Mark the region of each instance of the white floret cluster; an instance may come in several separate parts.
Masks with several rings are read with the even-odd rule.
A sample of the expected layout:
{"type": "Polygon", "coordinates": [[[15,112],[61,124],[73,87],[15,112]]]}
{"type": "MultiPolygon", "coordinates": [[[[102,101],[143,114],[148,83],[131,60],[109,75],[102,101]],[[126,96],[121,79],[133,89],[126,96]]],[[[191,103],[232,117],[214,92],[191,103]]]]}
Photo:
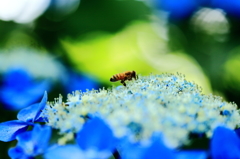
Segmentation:
{"type": "Polygon", "coordinates": [[[210,138],[214,129],[217,125],[224,125],[232,129],[239,126],[240,117],[237,108],[237,104],[225,102],[220,97],[212,95],[203,95],[200,88],[195,84],[187,81],[183,75],[166,74],[156,75],[152,74],[148,76],[141,76],[136,80],[129,81],[126,87],[122,86],[115,87],[107,90],[106,89],[94,90],[84,92],[76,91],[68,96],[65,103],[61,95],[54,102],[50,102],[44,111],[44,116],[48,118],[48,125],[58,129],[64,136],[60,141],[61,144],[73,138],[73,134],[79,131],[87,118],[91,118],[95,116],[100,117],[106,121],[112,129],[114,133],[117,137],[127,137],[134,141],[146,141],[151,137],[153,133],[160,133],[163,137],[165,143],[173,147],[180,146],[189,143],[189,133],[200,134],[204,134],[210,138]]]}

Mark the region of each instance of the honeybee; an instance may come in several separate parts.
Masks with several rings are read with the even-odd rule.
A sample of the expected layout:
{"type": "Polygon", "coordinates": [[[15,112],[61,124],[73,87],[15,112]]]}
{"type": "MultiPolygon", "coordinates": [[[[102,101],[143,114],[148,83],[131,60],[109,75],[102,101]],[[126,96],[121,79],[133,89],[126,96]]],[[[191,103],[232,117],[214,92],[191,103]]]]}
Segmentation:
{"type": "Polygon", "coordinates": [[[123,85],[126,86],[126,85],[125,81],[128,80],[132,80],[133,77],[136,81],[137,77],[136,72],[134,71],[125,71],[125,72],[113,75],[110,79],[111,82],[115,82],[120,80],[123,85]]]}

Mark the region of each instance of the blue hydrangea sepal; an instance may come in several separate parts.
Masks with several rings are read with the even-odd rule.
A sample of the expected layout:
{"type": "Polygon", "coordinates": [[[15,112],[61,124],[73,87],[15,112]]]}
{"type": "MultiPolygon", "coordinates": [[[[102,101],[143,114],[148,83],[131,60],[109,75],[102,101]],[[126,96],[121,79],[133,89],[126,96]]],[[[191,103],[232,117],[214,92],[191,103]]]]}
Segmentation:
{"type": "Polygon", "coordinates": [[[26,131],[29,125],[33,125],[34,124],[30,122],[26,122],[17,120],[11,120],[13,121],[9,121],[1,123],[0,124],[0,141],[8,142],[14,140],[15,140],[17,135],[22,133],[22,132],[26,131]]]}
{"type": "Polygon", "coordinates": [[[55,145],[48,149],[48,151],[44,154],[44,158],[47,159],[54,159],[52,158],[61,159],[75,159],[86,158],[83,153],[81,149],[80,149],[78,145],[65,145],[61,146],[57,145],[55,145]]]}
{"type": "Polygon", "coordinates": [[[40,103],[37,103],[29,106],[25,108],[20,111],[19,112],[17,116],[18,119],[22,121],[30,122],[34,122],[43,121],[40,115],[41,115],[41,111],[43,110],[47,103],[47,92],[45,91],[44,95],[40,103]]]}
{"type": "Polygon", "coordinates": [[[240,140],[237,134],[232,130],[228,128],[222,126],[218,126],[214,131],[214,132],[210,145],[210,151],[212,159],[236,159],[240,157],[240,140]]]}
{"type": "Polygon", "coordinates": [[[175,154],[177,154],[177,159],[207,159],[208,157],[208,152],[203,150],[186,150],[188,151],[184,150],[186,151],[179,151],[175,154]]]}
{"type": "Polygon", "coordinates": [[[17,146],[9,149],[8,153],[11,158],[17,158],[18,156],[22,156],[19,158],[31,158],[36,156],[41,155],[46,151],[48,147],[48,143],[50,139],[51,135],[51,127],[47,126],[42,126],[38,124],[35,124],[33,130],[24,132],[18,135],[16,138],[18,141],[17,146]]]}
{"type": "Polygon", "coordinates": [[[115,138],[111,129],[110,128],[102,119],[96,117],[90,120],[84,125],[82,130],[78,132],[77,137],[77,142],[79,146],[82,150],[88,150],[94,148],[98,151],[107,151],[112,152],[116,146],[118,141],[119,140],[115,138]]]}

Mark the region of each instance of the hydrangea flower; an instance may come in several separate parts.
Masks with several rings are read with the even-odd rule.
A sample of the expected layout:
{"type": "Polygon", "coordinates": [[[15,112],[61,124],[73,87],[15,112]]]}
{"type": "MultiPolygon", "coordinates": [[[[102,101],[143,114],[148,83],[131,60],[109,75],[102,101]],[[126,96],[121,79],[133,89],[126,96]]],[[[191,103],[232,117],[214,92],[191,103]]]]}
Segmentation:
{"type": "MultiPolygon", "coordinates": [[[[232,129],[239,126],[240,117],[237,108],[236,104],[222,101],[221,97],[210,95],[203,95],[200,87],[193,83],[187,81],[183,75],[163,74],[161,75],[139,76],[138,80],[128,81],[127,87],[121,86],[107,90],[103,89],[84,92],[75,91],[77,92],[68,95],[67,103],[66,105],[61,96],[54,102],[50,103],[45,109],[43,115],[48,118],[48,125],[60,130],[60,134],[66,135],[65,139],[67,142],[69,134],[76,133],[82,129],[86,117],[101,117],[109,124],[115,136],[120,137],[126,137],[130,140],[136,142],[144,142],[149,140],[154,132],[161,133],[163,137],[163,143],[173,148],[191,143],[189,136],[191,134],[205,135],[210,139],[214,129],[219,125],[225,125],[232,129]]],[[[64,137],[61,140],[63,141],[64,137]]]]}
{"type": "MultiPolygon", "coordinates": [[[[240,2],[236,0],[230,0],[226,1],[220,0],[179,0],[181,1],[173,0],[152,0],[153,5],[152,6],[167,12],[169,15],[170,19],[175,20],[179,20],[190,17],[192,14],[203,7],[209,7],[213,9],[221,9],[222,11],[227,13],[228,15],[233,16],[239,18],[240,16],[240,2]]],[[[213,17],[216,18],[216,17],[217,16],[213,17]]]]}
{"type": "Polygon", "coordinates": [[[66,92],[72,92],[76,90],[83,90],[90,89],[94,88],[94,89],[98,88],[98,84],[97,83],[94,79],[89,76],[82,74],[80,74],[74,71],[69,70],[67,74],[68,74],[68,78],[66,83],[64,85],[66,92]],[[71,85],[68,84],[71,83],[71,85]]]}
{"type": "Polygon", "coordinates": [[[40,122],[45,121],[48,119],[43,119],[42,115],[41,117],[41,112],[44,107],[46,106],[47,98],[47,92],[45,92],[43,97],[40,103],[34,104],[27,107],[23,109],[19,112],[17,116],[18,120],[14,120],[1,123],[0,124],[0,141],[8,142],[16,139],[16,136],[26,131],[27,131],[28,127],[34,125],[34,122],[40,122]]]}
{"type": "Polygon", "coordinates": [[[54,146],[47,151],[44,158],[49,159],[55,158],[62,159],[80,159],[78,158],[91,159],[95,158],[102,159],[106,159],[110,157],[116,146],[118,141],[113,135],[113,132],[103,120],[98,118],[93,118],[95,119],[90,119],[84,124],[83,129],[78,132],[76,137],[77,145],[70,145],[54,146]]]}
{"type": "Polygon", "coordinates": [[[203,150],[188,150],[180,151],[169,148],[165,145],[164,144],[161,139],[159,133],[157,137],[156,135],[151,139],[151,143],[145,144],[146,145],[139,143],[132,143],[124,142],[122,145],[122,149],[120,149],[121,157],[123,159],[154,159],[157,157],[161,156],[162,158],[171,159],[193,159],[191,158],[198,159],[206,159],[207,157],[207,152],[203,150]]]}
{"type": "Polygon", "coordinates": [[[35,102],[42,96],[42,92],[44,92],[44,90],[48,90],[50,87],[50,82],[46,80],[37,81],[25,70],[21,68],[13,68],[9,70],[3,75],[3,79],[2,84],[0,87],[0,99],[6,109],[15,110],[19,110],[35,102]],[[11,98],[14,97],[14,100],[10,100],[8,99],[13,99],[11,98]]]}
{"type": "Polygon", "coordinates": [[[151,143],[146,144],[144,145],[140,143],[131,143],[125,142],[121,145],[122,149],[120,149],[120,152],[122,159],[153,159],[157,157],[158,156],[163,156],[164,158],[173,159],[176,157],[173,149],[171,149],[165,146],[159,137],[157,139],[155,136],[155,139],[152,139],[151,143]]]}
{"type": "Polygon", "coordinates": [[[18,142],[15,148],[10,148],[8,152],[9,156],[13,159],[29,159],[42,154],[45,152],[48,147],[48,142],[51,136],[51,128],[48,126],[42,126],[38,124],[35,124],[33,130],[31,131],[27,131],[18,135],[17,138],[18,142]]]}
{"type": "Polygon", "coordinates": [[[171,18],[177,20],[181,19],[186,18],[192,14],[199,6],[200,2],[196,0],[197,1],[189,0],[182,0],[178,1],[174,0],[153,0],[154,4],[159,8],[165,11],[169,12],[170,19],[171,18]]]}
{"type": "Polygon", "coordinates": [[[235,0],[221,1],[223,0],[212,0],[212,6],[215,8],[219,8],[223,10],[229,14],[230,15],[235,17],[240,18],[240,2],[235,0]]]}
{"type": "MultiPolygon", "coordinates": [[[[234,129],[239,127],[240,116],[236,104],[224,102],[220,97],[209,95],[202,95],[200,87],[193,83],[187,81],[183,75],[179,74],[175,75],[171,74],[153,75],[146,76],[139,76],[138,80],[128,81],[127,87],[121,86],[106,90],[104,89],[81,92],[77,91],[68,95],[67,101],[63,102],[62,96],[45,106],[46,97],[44,97],[41,103],[35,110],[31,108],[23,110],[18,114],[18,119],[23,119],[30,114],[30,118],[20,122],[27,122],[32,123],[41,117],[47,119],[47,125],[59,130],[59,132],[62,137],[58,139],[58,144],[47,147],[48,136],[46,141],[38,142],[41,135],[31,132],[25,132],[20,134],[17,138],[19,141],[16,147],[9,150],[10,157],[15,158],[19,156],[33,157],[41,154],[47,159],[55,158],[64,159],[73,159],[82,158],[91,159],[95,158],[104,159],[112,158],[133,159],[154,159],[160,157],[168,159],[184,159],[188,158],[201,159],[213,158],[214,159],[231,159],[240,157],[240,149],[239,128],[235,133],[234,129]],[[185,145],[191,145],[190,134],[196,134],[196,136],[205,136],[210,140],[209,144],[210,149],[199,149],[189,150],[184,148],[185,145]],[[44,109],[41,115],[41,111],[44,107],[44,109]]],[[[0,139],[3,138],[0,132],[0,139]]]]}

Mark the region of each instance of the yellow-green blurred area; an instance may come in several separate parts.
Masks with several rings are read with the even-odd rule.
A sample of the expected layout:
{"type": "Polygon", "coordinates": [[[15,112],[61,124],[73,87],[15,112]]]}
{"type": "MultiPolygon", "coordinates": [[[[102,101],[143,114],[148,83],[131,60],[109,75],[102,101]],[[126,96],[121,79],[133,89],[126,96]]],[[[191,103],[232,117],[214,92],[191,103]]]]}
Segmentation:
{"type": "Polygon", "coordinates": [[[229,56],[227,60],[224,64],[223,69],[224,67],[224,79],[226,87],[230,87],[235,90],[240,91],[240,85],[239,87],[240,79],[240,75],[239,71],[240,65],[240,47],[238,47],[234,49],[229,53],[229,56]]]}

